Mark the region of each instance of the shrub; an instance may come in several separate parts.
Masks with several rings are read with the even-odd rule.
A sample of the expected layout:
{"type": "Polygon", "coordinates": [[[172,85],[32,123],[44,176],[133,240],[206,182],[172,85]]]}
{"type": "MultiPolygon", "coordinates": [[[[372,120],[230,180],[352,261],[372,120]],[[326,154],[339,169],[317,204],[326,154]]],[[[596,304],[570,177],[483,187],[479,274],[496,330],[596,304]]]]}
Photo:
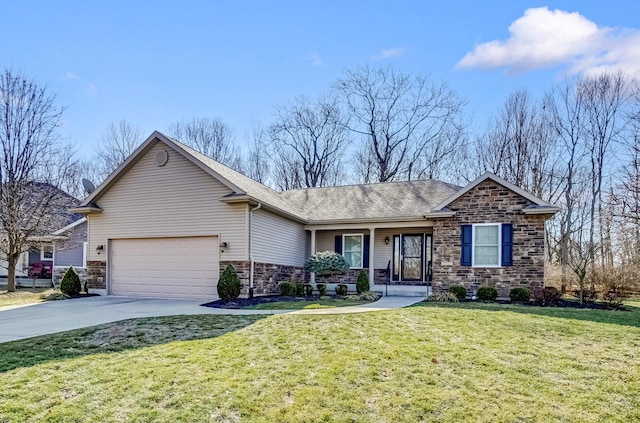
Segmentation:
{"type": "Polygon", "coordinates": [[[459,302],[458,297],[457,295],[451,292],[442,292],[440,293],[436,293],[431,295],[427,298],[427,302],[450,302],[455,303],[459,302]]]}
{"type": "Polygon", "coordinates": [[[582,296],[582,304],[592,304],[597,298],[597,292],[595,286],[591,285],[591,287],[583,287],[582,289],[578,289],[574,291],[573,296],[579,300],[582,296]]]}
{"type": "Polygon", "coordinates": [[[380,296],[377,292],[369,291],[365,291],[355,295],[347,295],[346,298],[347,300],[366,301],[374,301],[379,300],[380,296]]]}
{"type": "Polygon", "coordinates": [[[455,285],[450,287],[448,291],[456,296],[459,301],[465,300],[466,296],[466,288],[462,286],[458,285],[455,285]]]}
{"type": "Polygon", "coordinates": [[[65,273],[61,281],[60,288],[61,292],[69,296],[78,296],[81,290],[81,284],[80,279],[77,273],[71,266],[65,273]]]}
{"type": "Polygon", "coordinates": [[[530,292],[527,288],[517,287],[512,289],[511,288],[509,295],[511,302],[528,302],[530,298],[530,292]]]}
{"type": "Polygon", "coordinates": [[[495,301],[497,297],[497,292],[495,288],[486,286],[485,286],[478,288],[477,296],[479,300],[486,301],[495,301]]]}
{"type": "Polygon", "coordinates": [[[240,287],[241,287],[239,278],[233,266],[229,264],[225,269],[222,274],[219,280],[217,287],[218,296],[224,301],[230,301],[234,300],[238,298],[240,294],[240,287]]]}
{"type": "Polygon", "coordinates": [[[295,296],[297,292],[297,284],[293,282],[281,282],[280,285],[280,294],[284,296],[295,296]]]}
{"type": "Polygon", "coordinates": [[[295,295],[298,296],[303,296],[305,291],[304,289],[304,285],[302,284],[293,282],[293,284],[295,288],[295,295]]]}
{"type": "Polygon", "coordinates": [[[348,270],[348,266],[344,257],[336,252],[330,251],[326,251],[322,252],[319,252],[313,255],[305,262],[304,267],[306,271],[315,272],[316,275],[324,277],[339,274],[343,274],[348,270]]]}
{"type": "Polygon", "coordinates": [[[364,270],[360,270],[357,280],[356,285],[356,290],[358,294],[369,291],[370,289],[369,280],[367,271],[364,270]]]}
{"type": "Polygon", "coordinates": [[[326,284],[319,283],[315,285],[318,291],[320,296],[326,296],[327,292],[326,284]]]}
{"type": "Polygon", "coordinates": [[[542,307],[551,306],[555,306],[561,298],[562,294],[557,288],[551,286],[547,286],[541,291],[537,291],[534,295],[535,304],[542,307]]]}
{"type": "Polygon", "coordinates": [[[310,284],[305,284],[303,285],[304,291],[304,296],[311,296],[313,293],[313,286],[310,284]]]}
{"type": "Polygon", "coordinates": [[[343,296],[347,294],[348,290],[348,286],[345,284],[337,284],[335,288],[335,291],[337,295],[339,295],[343,296]]]}

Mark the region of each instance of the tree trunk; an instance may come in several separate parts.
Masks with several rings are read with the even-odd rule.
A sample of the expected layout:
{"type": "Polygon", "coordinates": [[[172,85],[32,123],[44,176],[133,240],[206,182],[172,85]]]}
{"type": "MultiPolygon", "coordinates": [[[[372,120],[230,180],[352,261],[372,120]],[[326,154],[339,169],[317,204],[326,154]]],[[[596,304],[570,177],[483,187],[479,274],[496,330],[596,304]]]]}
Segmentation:
{"type": "Polygon", "coordinates": [[[15,278],[16,274],[16,266],[17,260],[12,253],[7,258],[8,267],[7,292],[15,292],[16,290],[15,278]]]}

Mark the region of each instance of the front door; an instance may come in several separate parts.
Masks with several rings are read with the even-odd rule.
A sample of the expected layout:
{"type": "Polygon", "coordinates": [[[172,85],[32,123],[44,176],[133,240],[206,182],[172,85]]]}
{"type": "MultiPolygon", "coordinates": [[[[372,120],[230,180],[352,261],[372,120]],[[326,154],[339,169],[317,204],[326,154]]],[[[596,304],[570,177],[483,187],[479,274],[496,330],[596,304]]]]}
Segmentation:
{"type": "Polygon", "coordinates": [[[405,281],[422,281],[423,272],[423,255],[423,234],[417,235],[402,235],[402,249],[401,272],[401,278],[405,281]]]}
{"type": "Polygon", "coordinates": [[[402,235],[395,235],[393,238],[394,243],[393,252],[392,280],[397,281],[423,281],[427,282],[431,281],[432,257],[432,234],[404,234],[402,235]]]}

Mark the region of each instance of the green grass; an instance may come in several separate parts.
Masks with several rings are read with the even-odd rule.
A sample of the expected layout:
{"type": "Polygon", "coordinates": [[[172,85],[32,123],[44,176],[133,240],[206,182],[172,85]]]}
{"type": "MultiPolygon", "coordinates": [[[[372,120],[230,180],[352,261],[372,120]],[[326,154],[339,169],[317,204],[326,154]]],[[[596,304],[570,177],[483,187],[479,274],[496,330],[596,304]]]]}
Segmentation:
{"type": "Polygon", "coordinates": [[[263,303],[245,307],[246,309],[265,310],[290,310],[309,309],[326,308],[343,307],[361,305],[370,303],[374,301],[344,299],[329,297],[323,297],[309,301],[305,300],[295,301],[280,301],[267,303],[263,303]]]}
{"type": "Polygon", "coordinates": [[[105,421],[150,421],[367,422],[439,421],[444,422],[564,422],[639,421],[640,413],[640,309],[624,312],[559,309],[462,303],[458,304],[426,304],[405,309],[347,315],[183,316],[132,320],[0,345],[0,421],[105,421]]]}
{"type": "Polygon", "coordinates": [[[38,303],[43,301],[42,296],[52,292],[54,292],[54,290],[47,288],[29,288],[17,287],[15,292],[7,292],[5,285],[4,287],[0,287],[0,307],[17,305],[32,304],[38,303]]]}

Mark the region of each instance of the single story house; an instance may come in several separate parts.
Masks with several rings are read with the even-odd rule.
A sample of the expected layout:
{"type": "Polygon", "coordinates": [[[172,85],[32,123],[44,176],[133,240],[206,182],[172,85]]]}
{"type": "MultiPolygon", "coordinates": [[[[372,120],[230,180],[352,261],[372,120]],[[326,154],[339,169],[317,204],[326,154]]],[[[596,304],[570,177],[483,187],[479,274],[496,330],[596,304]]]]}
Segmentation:
{"type": "Polygon", "coordinates": [[[349,273],[331,282],[354,282],[360,269],[367,269],[372,289],[391,293],[422,294],[445,290],[452,284],[462,284],[472,291],[483,285],[495,286],[503,297],[514,287],[541,288],[544,276],[544,222],[559,209],[488,172],[464,187],[433,180],[384,183],[293,190],[278,192],[239,173],[158,132],[154,133],[94,191],[71,212],[85,214],[88,225],[87,279],[90,291],[114,295],[205,299],[216,298],[216,285],[221,272],[229,263],[234,266],[243,284],[243,293],[259,295],[277,292],[279,281],[290,280],[314,282],[314,275],[307,275],[303,268],[304,261],[315,251],[334,250],[344,255],[350,266],[349,273]]]}

